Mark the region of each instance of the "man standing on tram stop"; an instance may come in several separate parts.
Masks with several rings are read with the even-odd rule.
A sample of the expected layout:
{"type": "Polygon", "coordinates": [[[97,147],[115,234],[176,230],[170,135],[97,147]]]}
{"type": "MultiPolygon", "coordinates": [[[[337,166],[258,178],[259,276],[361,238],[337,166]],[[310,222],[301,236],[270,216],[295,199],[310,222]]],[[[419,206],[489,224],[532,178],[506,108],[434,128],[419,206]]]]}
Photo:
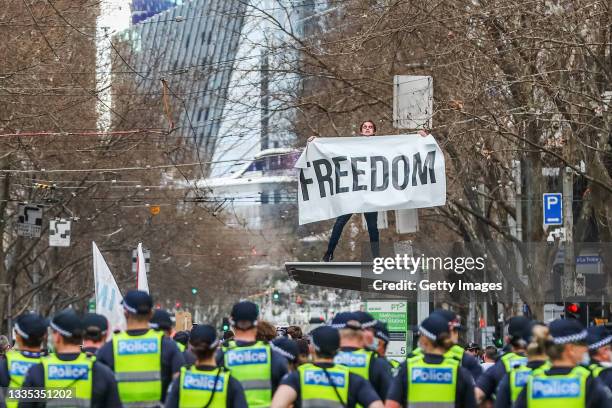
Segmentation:
{"type": "MultiPolygon", "coordinates": [[[[338,244],[340,237],[345,226],[353,215],[353,213],[342,215],[336,218],[329,241],[327,250],[322,259],[325,262],[333,261],[335,248],[338,244]]],[[[370,240],[371,252],[372,258],[380,257],[379,238],[379,233],[377,224],[378,218],[378,211],[364,213],[370,240]]],[[[376,135],[376,125],[374,121],[369,119],[361,123],[360,128],[360,136],[370,137],[376,135]]],[[[419,130],[418,134],[423,137],[427,137],[430,132],[423,130],[419,130]]],[[[310,136],[306,142],[312,142],[317,136],[310,136]]]]}

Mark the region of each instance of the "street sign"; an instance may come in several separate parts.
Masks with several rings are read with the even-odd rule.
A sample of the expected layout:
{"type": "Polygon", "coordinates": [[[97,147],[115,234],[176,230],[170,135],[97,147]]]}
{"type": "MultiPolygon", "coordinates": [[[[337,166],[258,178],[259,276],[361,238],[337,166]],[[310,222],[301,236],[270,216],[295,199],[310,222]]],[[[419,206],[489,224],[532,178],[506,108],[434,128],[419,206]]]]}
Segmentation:
{"type": "Polygon", "coordinates": [[[433,80],[431,76],[414,76],[400,75],[394,77],[393,127],[400,129],[431,129],[432,125],[433,107],[433,80]]]}
{"type": "Polygon", "coordinates": [[[366,301],[366,311],[371,314],[374,318],[387,324],[391,340],[387,348],[387,356],[392,357],[406,357],[409,345],[408,342],[412,340],[408,328],[408,305],[407,301],[366,301]]]}
{"type": "Polygon", "coordinates": [[[575,281],[574,282],[574,290],[575,296],[585,296],[586,292],[586,283],[585,276],[581,274],[577,276],[575,281]]]}
{"type": "Polygon", "coordinates": [[[58,247],[70,247],[71,220],[61,219],[58,220],[50,220],[49,233],[49,246],[58,247]]]}
{"type": "MultiPolygon", "coordinates": [[[[143,252],[145,263],[145,267],[147,274],[150,272],[151,252],[150,250],[143,248],[143,252]]],[[[132,273],[136,273],[137,271],[137,258],[138,258],[136,249],[135,248],[132,252],[132,273]]]]}
{"type": "Polygon", "coordinates": [[[563,225],[562,210],[562,193],[544,193],[543,196],[543,211],[544,225],[563,225]]]}
{"type": "Polygon", "coordinates": [[[43,206],[19,203],[18,208],[17,235],[32,238],[41,236],[43,213],[43,206]]]}

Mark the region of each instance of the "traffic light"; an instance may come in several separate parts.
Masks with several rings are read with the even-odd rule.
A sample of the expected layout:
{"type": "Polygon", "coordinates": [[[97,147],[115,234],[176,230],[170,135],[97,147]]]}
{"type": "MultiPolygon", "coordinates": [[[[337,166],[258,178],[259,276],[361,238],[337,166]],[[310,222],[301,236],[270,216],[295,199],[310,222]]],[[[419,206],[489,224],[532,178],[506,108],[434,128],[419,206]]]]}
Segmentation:
{"type": "Polygon", "coordinates": [[[274,303],[280,303],[280,293],[279,291],[275,289],[273,292],[272,299],[274,303]]]}
{"type": "Polygon", "coordinates": [[[230,323],[228,318],[223,318],[222,327],[222,331],[225,332],[229,331],[230,329],[230,323]]]}
{"type": "Polygon", "coordinates": [[[191,292],[194,296],[195,295],[198,293],[198,289],[194,287],[191,288],[191,292]]]}
{"type": "Polygon", "coordinates": [[[182,305],[181,302],[177,301],[175,304],[175,308],[178,309],[180,309],[182,305]]]}
{"type": "Polygon", "coordinates": [[[581,308],[579,303],[568,303],[565,307],[565,318],[578,319],[580,318],[580,314],[581,308]]]}

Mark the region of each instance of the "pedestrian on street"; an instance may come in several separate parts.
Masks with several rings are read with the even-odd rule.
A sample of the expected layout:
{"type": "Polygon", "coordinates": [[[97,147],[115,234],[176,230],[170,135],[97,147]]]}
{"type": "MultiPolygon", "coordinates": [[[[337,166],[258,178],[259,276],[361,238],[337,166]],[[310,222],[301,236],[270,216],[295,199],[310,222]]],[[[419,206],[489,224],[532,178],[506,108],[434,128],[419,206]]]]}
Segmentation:
{"type": "Polygon", "coordinates": [[[167,389],[172,380],[173,376],[178,374],[184,363],[184,358],[174,341],[162,332],[153,330],[148,326],[153,314],[153,300],[147,292],[135,290],[129,290],[122,301],[127,324],[127,330],[114,335],[112,339],[99,349],[97,353],[97,360],[106,365],[114,372],[118,383],[120,397],[124,407],[160,407],[164,401],[167,389]]]}
{"type": "Polygon", "coordinates": [[[95,355],[99,348],[103,346],[106,341],[108,332],[108,322],[105,316],[94,313],[86,313],[83,318],[83,323],[85,330],[82,351],[91,356],[95,355]]]}
{"type": "Polygon", "coordinates": [[[189,341],[190,347],[196,358],[196,364],[181,368],[180,376],[174,379],[169,390],[165,408],[248,408],[242,385],[228,371],[224,371],[222,367],[218,367],[215,361],[215,354],[220,342],[217,338],[215,328],[209,325],[197,325],[191,331],[189,341]]]}
{"type": "Polygon", "coordinates": [[[112,372],[108,367],[82,352],[81,347],[85,330],[81,318],[70,308],[55,315],[49,324],[52,330],[52,339],[55,352],[41,359],[40,363],[33,366],[28,370],[22,388],[35,387],[49,390],[56,389],[65,389],[71,393],[71,400],[52,399],[47,402],[41,401],[19,401],[18,408],[42,408],[47,406],[66,407],[118,408],[122,407],[115,378],[112,372]]]}
{"type": "Polygon", "coordinates": [[[322,326],[313,330],[311,334],[313,353],[313,363],[306,363],[285,377],[274,396],[271,408],[311,408],[352,408],[358,405],[367,408],[383,408],[382,402],[369,382],[362,377],[350,372],[348,368],[334,363],[334,357],[340,347],[340,337],[337,329],[327,326],[322,326]]]}
{"type": "Polygon", "coordinates": [[[527,383],[517,398],[514,408],[582,407],[595,408],[607,408],[612,407],[612,396],[609,389],[597,378],[593,377],[590,370],[580,365],[588,350],[586,341],[587,333],[581,323],[574,319],[557,319],[549,324],[550,334],[546,349],[547,354],[550,360],[551,368],[535,370],[528,379],[527,383]]]}
{"type": "Polygon", "coordinates": [[[364,340],[368,335],[364,335],[363,325],[369,327],[373,327],[377,322],[368,314],[364,315],[353,312],[342,312],[335,315],[330,325],[340,331],[340,349],[334,359],[334,363],[347,367],[351,373],[359,375],[370,382],[382,401],[387,394],[392,378],[392,370],[390,364],[383,358],[377,356],[376,353],[364,347],[366,343],[371,343],[371,340],[364,340]]]}
{"type": "Polygon", "coordinates": [[[498,351],[496,347],[494,346],[486,346],[483,355],[483,362],[481,365],[483,373],[485,371],[494,365],[498,358],[498,351]]]}
{"type": "Polygon", "coordinates": [[[385,408],[439,407],[476,408],[473,379],[468,370],[462,367],[460,361],[453,357],[447,357],[448,350],[454,345],[449,328],[448,321],[439,315],[432,314],[422,322],[419,328],[419,343],[422,353],[410,357],[400,367],[398,375],[394,378],[386,400],[385,408]]]}
{"type": "MultiPolygon", "coordinates": [[[[47,334],[48,321],[37,313],[26,313],[17,317],[15,321],[14,327],[16,343],[16,348],[8,350],[4,358],[0,358],[0,387],[15,390],[22,387],[27,372],[29,368],[39,363],[44,354],[42,351],[42,343],[46,342],[47,334]]],[[[18,400],[7,400],[6,403],[7,408],[16,408],[18,400]]]]}
{"type": "Polygon", "coordinates": [[[258,408],[269,407],[274,393],[283,377],[287,372],[287,361],[283,356],[272,350],[268,343],[256,340],[259,311],[257,305],[249,301],[243,301],[234,305],[231,312],[230,321],[234,335],[234,339],[224,343],[223,347],[217,352],[216,361],[218,366],[223,366],[240,382],[244,390],[248,404],[250,408],[258,408]]]}

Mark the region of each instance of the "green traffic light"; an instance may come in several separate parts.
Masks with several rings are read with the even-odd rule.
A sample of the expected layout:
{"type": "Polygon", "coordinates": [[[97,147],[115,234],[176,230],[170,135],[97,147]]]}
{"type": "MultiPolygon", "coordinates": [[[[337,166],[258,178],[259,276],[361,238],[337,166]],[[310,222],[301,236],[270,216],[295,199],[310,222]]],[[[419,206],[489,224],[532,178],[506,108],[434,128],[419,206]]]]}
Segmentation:
{"type": "Polygon", "coordinates": [[[198,290],[198,289],[194,287],[194,288],[191,289],[192,294],[195,295],[197,294],[198,290]]]}

